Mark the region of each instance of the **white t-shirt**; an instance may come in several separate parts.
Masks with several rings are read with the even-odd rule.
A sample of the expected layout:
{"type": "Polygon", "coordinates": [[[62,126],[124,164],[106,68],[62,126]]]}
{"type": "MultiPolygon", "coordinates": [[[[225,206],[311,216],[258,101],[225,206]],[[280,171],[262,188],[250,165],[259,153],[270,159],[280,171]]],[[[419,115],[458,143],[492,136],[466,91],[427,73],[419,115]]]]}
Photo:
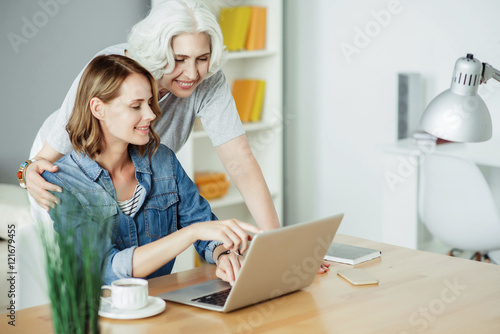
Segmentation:
{"type": "MultiPolygon", "coordinates": [[[[155,131],[160,135],[162,143],[177,153],[185,143],[192,131],[196,117],[200,117],[202,124],[215,147],[244,134],[244,130],[236,109],[235,103],[225,76],[221,69],[218,72],[201,82],[190,97],[180,98],[168,92],[159,102],[163,117],[155,124],[155,131]]],[[[30,157],[34,157],[41,149],[46,140],[55,150],[63,154],[68,154],[73,150],[67,133],[65,129],[73,108],[79,82],[83,73],[83,69],[74,81],[60,108],[53,113],[45,120],[36,137],[31,150],[30,157]]],[[[100,52],[95,56],[112,54],[123,55],[128,46],[127,42],[109,47],[100,52]]]]}

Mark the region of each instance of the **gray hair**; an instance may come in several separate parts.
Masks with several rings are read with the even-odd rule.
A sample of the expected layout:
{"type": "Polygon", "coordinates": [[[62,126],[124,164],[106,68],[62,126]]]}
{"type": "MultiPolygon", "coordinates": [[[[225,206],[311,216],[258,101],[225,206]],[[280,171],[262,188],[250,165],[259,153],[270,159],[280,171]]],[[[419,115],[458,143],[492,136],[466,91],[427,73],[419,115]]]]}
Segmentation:
{"type": "Polygon", "coordinates": [[[175,61],[172,46],[172,39],[176,36],[186,33],[206,33],[210,40],[211,54],[207,78],[217,72],[225,61],[227,52],[224,47],[222,33],[216,18],[204,3],[197,0],[169,0],[161,2],[152,9],[146,18],[134,25],[128,37],[129,51],[133,59],[137,61],[151,73],[155,79],[159,79],[165,74],[171,73],[175,67],[175,61]]]}

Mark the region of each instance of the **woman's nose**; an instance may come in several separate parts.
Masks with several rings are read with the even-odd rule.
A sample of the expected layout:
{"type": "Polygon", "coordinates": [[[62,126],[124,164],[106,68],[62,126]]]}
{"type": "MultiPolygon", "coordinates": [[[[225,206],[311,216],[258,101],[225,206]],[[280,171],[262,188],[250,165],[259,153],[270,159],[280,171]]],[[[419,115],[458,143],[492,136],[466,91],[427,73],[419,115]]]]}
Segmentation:
{"type": "Polygon", "coordinates": [[[187,63],[184,69],[184,74],[188,80],[195,80],[197,76],[196,62],[187,62],[187,63]]]}
{"type": "Polygon", "coordinates": [[[157,118],[156,117],[156,116],[151,107],[152,106],[148,106],[144,116],[145,119],[152,121],[157,118]]]}

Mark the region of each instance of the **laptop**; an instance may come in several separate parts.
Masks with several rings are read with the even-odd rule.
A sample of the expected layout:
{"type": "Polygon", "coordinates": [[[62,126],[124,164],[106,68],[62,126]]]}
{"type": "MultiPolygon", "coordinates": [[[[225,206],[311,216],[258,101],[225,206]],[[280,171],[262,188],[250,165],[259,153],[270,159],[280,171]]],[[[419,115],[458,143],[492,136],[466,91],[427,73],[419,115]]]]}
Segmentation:
{"type": "Polygon", "coordinates": [[[221,312],[228,312],[296,291],[310,285],[314,279],[326,253],[336,233],[344,214],[334,216],[310,222],[293,225],[255,235],[244,255],[244,261],[238,277],[232,288],[227,282],[217,279],[179,289],[158,295],[161,299],[221,312]]]}

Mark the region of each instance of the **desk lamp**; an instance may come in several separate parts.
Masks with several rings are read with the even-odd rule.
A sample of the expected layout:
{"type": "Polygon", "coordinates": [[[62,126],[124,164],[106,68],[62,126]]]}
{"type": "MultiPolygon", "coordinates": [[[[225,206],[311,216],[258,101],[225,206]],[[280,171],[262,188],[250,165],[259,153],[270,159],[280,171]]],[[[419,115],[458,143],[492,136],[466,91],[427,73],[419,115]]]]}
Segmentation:
{"type": "Polygon", "coordinates": [[[490,115],[487,106],[478,94],[478,90],[479,84],[484,83],[491,78],[500,81],[500,71],[486,63],[482,63],[471,54],[467,54],[467,56],[458,59],[455,65],[452,79],[451,88],[445,91],[433,99],[424,112],[421,118],[421,125],[423,130],[435,136],[446,140],[460,142],[479,142],[489,140],[492,135],[492,127],[490,115]]]}

